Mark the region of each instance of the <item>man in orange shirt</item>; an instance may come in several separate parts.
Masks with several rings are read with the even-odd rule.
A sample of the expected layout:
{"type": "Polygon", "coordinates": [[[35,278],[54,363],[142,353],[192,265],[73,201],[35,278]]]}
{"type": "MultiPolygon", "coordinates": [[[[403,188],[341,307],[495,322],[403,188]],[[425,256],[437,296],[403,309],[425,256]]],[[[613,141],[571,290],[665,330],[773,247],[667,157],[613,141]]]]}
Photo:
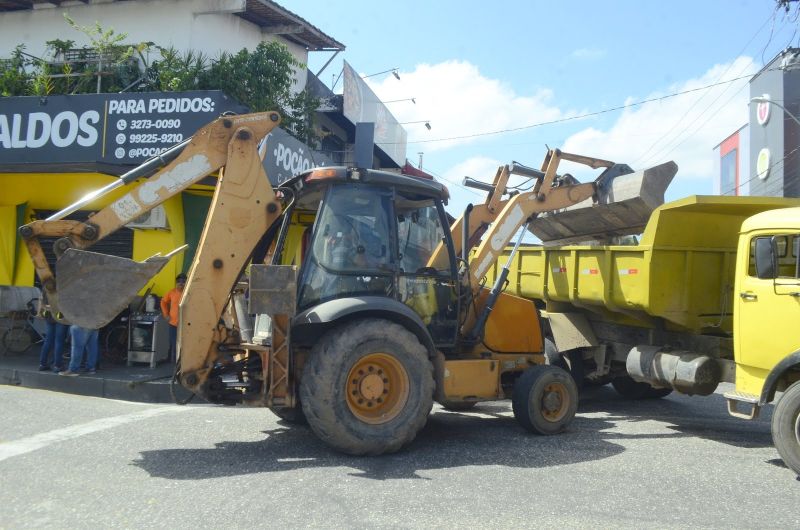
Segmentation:
{"type": "Polygon", "coordinates": [[[176,277],[176,287],[170,290],[161,300],[161,308],[162,316],[169,321],[170,354],[170,360],[174,362],[176,359],[177,346],[176,348],[177,336],[177,330],[179,315],[179,305],[187,279],[186,275],[182,273],[176,277]]]}

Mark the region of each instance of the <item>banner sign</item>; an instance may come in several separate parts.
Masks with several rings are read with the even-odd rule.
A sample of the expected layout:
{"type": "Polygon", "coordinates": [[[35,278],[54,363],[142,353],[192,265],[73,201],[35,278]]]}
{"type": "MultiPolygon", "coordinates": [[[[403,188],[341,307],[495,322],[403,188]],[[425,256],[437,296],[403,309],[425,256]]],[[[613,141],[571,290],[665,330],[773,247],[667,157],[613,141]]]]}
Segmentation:
{"type": "Polygon", "coordinates": [[[100,163],[110,165],[135,166],[195,133],[197,129],[219,117],[225,111],[245,113],[247,109],[220,91],[193,91],[176,93],[165,92],[73,95],[41,97],[0,97],[0,168],[30,164],[59,165],[100,163]]]}
{"type": "Polygon", "coordinates": [[[401,168],[406,163],[406,153],[407,133],[367,84],[359,77],[349,64],[345,60],[344,65],[343,115],[354,124],[362,122],[371,122],[375,124],[374,133],[374,143],[401,168]]]}
{"type": "Polygon", "coordinates": [[[274,185],[279,185],[295,175],[319,166],[328,166],[333,165],[332,161],[324,155],[313,151],[305,144],[290,135],[282,129],[276,128],[267,137],[263,166],[270,181],[274,185]]]}

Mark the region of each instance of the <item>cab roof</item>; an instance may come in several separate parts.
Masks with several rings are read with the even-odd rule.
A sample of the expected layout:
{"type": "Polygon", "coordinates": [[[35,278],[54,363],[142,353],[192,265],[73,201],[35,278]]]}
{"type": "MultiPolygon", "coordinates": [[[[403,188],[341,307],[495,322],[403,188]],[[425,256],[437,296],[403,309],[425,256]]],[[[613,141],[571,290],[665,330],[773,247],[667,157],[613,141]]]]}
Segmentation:
{"type": "Polygon", "coordinates": [[[321,185],[338,182],[362,183],[385,187],[393,187],[413,194],[445,201],[449,198],[449,193],[446,187],[438,181],[386,171],[358,168],[349,168],[342,166],[335,166],[331,167],[321,167],[296,175],[281,185],[289,187],[299,193],[304,187],[321,185]]]}

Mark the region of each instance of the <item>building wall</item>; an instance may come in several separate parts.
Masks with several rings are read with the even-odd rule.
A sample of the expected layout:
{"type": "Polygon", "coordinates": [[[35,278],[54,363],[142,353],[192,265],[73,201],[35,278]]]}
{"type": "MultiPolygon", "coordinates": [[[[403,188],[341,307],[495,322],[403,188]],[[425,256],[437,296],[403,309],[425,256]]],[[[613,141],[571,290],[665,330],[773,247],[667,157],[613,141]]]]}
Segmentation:
{"type": "MultiPolygon", "coordinates": [[[[758,105],[754,102],[750,106],[750,164],[749,173],[751,178],[750,183],[750,194],[757,196],[783,196],[784,180],[784,167],[782,163],[776,163],[784,157],[784,123],[782,110],[771,104],[769,120],[763,125],[758,123],[757,114],[758,105]],[[758,178],[756,169],[759,153],[763,149],[768,149],[770,154],[770,169],[766,178],[758,178]]],[[[767,94],[774,101],[784,102],[783,80],[784,72],[775,68],[778,57],[751,81],[750,88],[750,98],[767,94]]]]}
{"type": "MultiPolygon", "coordinates": [[[[237,52],[244,48],[253,49],[262,41],[279,41],[286,45],[294,57],[303,64],[307,63],[308,54],[305,48],[274,35],[263,34],[260,27],[233,14],[244,9],[245,0],[129,0],[131,1],[102,3],[94,2],[89,4],[77,3],[63,7],[45,7],[28,10],[0,13],[0,57],[7,57],[17,45],[24,43],[26,52],[39,57],[45,56],[45,42],[55,38],[75,40],[77,47],[90,45],[88,38],[82,33],[71,28],[63,18],[66,12],[81,26],[92,26],[97,20],[104,29],[113,29],[118,33],[128,33],[127,43],[152,42],[164,47],[173,46],[180,50],[196,50],[214,59],[222,51],[237,52]]],[[[305,86],[305,68],[295,72],[297,91],[305,86]]]]}

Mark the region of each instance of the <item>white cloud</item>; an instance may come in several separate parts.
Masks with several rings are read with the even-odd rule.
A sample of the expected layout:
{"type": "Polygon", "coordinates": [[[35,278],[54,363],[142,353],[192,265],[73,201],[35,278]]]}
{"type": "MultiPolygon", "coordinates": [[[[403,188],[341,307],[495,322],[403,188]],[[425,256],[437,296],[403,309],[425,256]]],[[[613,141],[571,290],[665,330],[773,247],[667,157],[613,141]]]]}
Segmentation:
{"type": "Polygon", "coordinates": [[[606,50],[594,48],[582,48],[574,50],[571,54],[571,57],[578,59],[582,59],[591,60],[602,58],[607,54],[606,50]]]}
{"type": "Polygon", "coordinates": [[[451,199],[449,204],[453,206],[452,214],[456,215],[456,212],[461,212],[468,203],[482,203],[486,196],[486,192],[480,190],[465,188],[462,184],[464,177],[470,177],[485,182],[491,183],[501,162],[492,158],[480,156],[470,158],[450,168],[440,176],[444,181],[450,193],[451,199]]]}
{"type": "MultiPolygon", "coordinates": [[[[386,105],[399,122],[429,121],[433,128],[428,132],[422,123],[406,125],[410,141],[455,137],[519,127],[564,117],[564,112],[551,104],[552,90],[539,89],[528,95],[518,94],[508,85],[498,80],[485,77],[470,62],[453,60],[433,65],[425,64],[418,65],[413,72],[400,71],[400,81],[391,76],[375,80],[371,79],[366,80],[382,101],[388,101],[415,97],[417,104],[401,101],[386,105]]],[[[425,153],[471,142],[476,138],[466,138],[425,144],[425,153]]]]}
{"type": "MultiPolygon", "coordinates": [[[[603,130],[593,127],[588,127],[570,136],[562,147],[566,151],[627,163],[636,169],[652,166],[673,159],[679,166],[678,178],[711,179],[713,167],[712,148],[747,122],[749,91],[747,78],[711,88],[626,109],[609,129],[603,130]]],[[[731,63],[714,66],[700,77],[673,85],[664,90],[637,99],[650,99],[673,93],[694,89],[754,73],[757,69],[750,57],[740,57],[731,63]]]]}

